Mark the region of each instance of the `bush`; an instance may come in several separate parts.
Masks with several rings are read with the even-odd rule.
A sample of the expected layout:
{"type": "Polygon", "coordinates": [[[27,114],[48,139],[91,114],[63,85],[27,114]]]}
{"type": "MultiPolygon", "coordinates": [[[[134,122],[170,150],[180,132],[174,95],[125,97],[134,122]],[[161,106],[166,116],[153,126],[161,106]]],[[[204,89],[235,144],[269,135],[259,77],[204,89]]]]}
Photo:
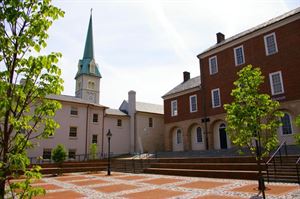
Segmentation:
{"type": "Polygon", "coordinates": [[[67,153],[65,147],[61,144],[59,144],[56,146],[57,147],[52,150],[51,159],[56,163],[62,164],[65,160],[67,156],[67,153]]]}

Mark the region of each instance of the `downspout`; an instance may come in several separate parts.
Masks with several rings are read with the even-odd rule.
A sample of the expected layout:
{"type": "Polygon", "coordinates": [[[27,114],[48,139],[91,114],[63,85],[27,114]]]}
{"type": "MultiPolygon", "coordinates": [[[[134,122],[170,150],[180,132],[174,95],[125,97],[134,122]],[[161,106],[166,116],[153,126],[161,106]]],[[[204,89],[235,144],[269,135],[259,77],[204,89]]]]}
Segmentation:
{"type": "Polygon", "coordinates": [[[89,103],[87,106],[86,121],[86,136],[85,151],[85,157],[87,154],[87,149],[88,145],[87,147],[88,143],[88,123],[89,109],[89,103]]]}
{"type": "Polygon", "coordinates": [[[202,96],[201,94],[202,100],[202,104],[203,114],[204,118],[202,120],[202,124],[204,121],[205,135],[205,140],[206,150],[210,149],[209,148],[208,137],[208,127],[207,122],[208,122],[206,106],[206,93],[205,84],[202,83],[204,82],[203,79],[204,79],[203,70],[201,66],[201,60],[198,56],[199,61],[200,71],[200,92],[202,89],[202,96]]]}
{"type": "Polygon", "coordinates": [[[105,107],[103,111],[102,124],[102,133],[101,148],[101,158],[103,156],[104,152],[104,145],[103,147],[104,143],[104,123],[105,111],[105,107]]]}

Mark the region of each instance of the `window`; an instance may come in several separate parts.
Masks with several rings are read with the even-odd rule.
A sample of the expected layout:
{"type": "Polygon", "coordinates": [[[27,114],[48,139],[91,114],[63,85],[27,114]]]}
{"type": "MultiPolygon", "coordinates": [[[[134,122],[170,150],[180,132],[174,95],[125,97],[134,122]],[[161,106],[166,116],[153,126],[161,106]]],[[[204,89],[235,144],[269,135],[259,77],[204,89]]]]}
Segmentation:
{"type": "Polygon", "coordinates": [[[78,111],[77,107],[71,107],[70,114],[76,116],[78,115],[78,111]]]}
{"type": "Polygon", "coordinates": [[[77,137],[77,127],[70,127],[69,133],[69,137],[77,137]]]}
{"type": "Polygon", "coordinates": [[[201,127],[197,127],[196,130],[196,137],[197,143],[199,143],[203,142],[202,131],[201,127]]]}
{"type": "Polygon", "coordinates": [[[269,34],[265,36],[264,37],[264,41],[266,54],[267,56],[270,55],[277,53],[278,51],[276,39],[275,33],[270,33],[272,34],[269,34]]]}
{"type": "Polygon", "coordinates": [[[119,119],[117,121],[117,126],[120,127],[122,126],[122,121],[123,120],[119,119]]]}
{"type": "Polygon", "coordinates": [[[153,127],[153,118],[149,118],[149,127],[153,127]]]}
{"type": "Polygon", "coordinates": [[[76,159],[76,149],[69,149],[68,156],[69,159],[76,159]]]}
{"type": "Polygon", "coordinates": [[[210,75],[216,74],[218,71],[217,56],[212,56],[214,57],[210,57],[209,60],[209,67],[210,75]]]}
{"type": "Polygon", "coordinates": [[[88,84],[88,88],[90,89],[94,89],[95,85],[95,83],[91,81],[89,81],[88,84]]]}
{"type": "Polygon", "coordinates": [[[269,75],[271,88],[272,95],[275,95],[284,93],[284,91],[282,77],[281,71],[277,71],[279,72],[270,73],[269,75]]]}
{"type": "Polygon", "coordinates": [[[92,136],[92,143],[93,143],[97,144],[98,140],[97,137],[98,139],[98,135],[94,134],[92,136]]]}
{"type": "Polygon", "coordinates": [[[283,117],[281,119],[282,124],[281,129],[282,134],[285,135],[292,134],[292,130],[291,119],[290,115],[287,113],[285,113],[283,117]]]}
{"type": "Polygon", "coordinates": [[[44,149],[43,150],[43,159],[51,159],[51,153],[52,149],[50,148],[46,148],[44,149]]]}
{"type": "Polygon", "coordinates": [[[93,122],[96,123],[98,122],[98,114],[93,114],[93,122]]]}
{"type": "Polygon", "coordinates": [[[173,100],[172,102],[171,100],[171,116],[177,116],[178,114],[177,104],[177,100],[173,100]]]}
{"type": "Polygon", "coordinates": [[[197,97],[198,96],[194,95],[189,97],[191,98],[189,99],[190,101],[190,112],[196,112],[197,110],[197,97]]]}
{"type": "Polygon", "coordinates": [[[180,129],[177,129],[176,136],[177,140],[176,138],[177,142],[177,144],[181,144],[182,142],[182,133],[180,129]]]}
{"type": "Polygon", "coordinates": [[[215,89],[214,89],[211,91],[212,105],[213,108],[216,108],[221,106],[220,93],[220,92],[219,88],[215,89]]]}
{"type": "Polygon", "coordinates": [[[237,66],[245,63],[244,53],[243,46],[240,46],[235,48],[234,49],[235,65],[237,66]]]}

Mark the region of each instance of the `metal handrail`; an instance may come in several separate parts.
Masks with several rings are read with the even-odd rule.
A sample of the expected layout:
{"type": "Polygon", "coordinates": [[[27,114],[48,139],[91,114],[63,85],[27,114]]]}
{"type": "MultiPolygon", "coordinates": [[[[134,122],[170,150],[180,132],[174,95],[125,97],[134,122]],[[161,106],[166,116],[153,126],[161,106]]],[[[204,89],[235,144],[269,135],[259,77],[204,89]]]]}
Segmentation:
{"type": "Polygon", "coordinates": [[[300,178],[299,169],[300,159],[300,155],[296,162],[296,169],[297,173],[298,183],[300,186],[300,178]]]}
{"type": "Polygon", "coordinates": [[[274,176],[276,179],[276,172],[277,174],[276,165],[275,158],[278,153],[279,153],[280,159],[280,163],[282,166],[282,160],[281,149],[284,145],[285,147],[285,154],[287,157],[287,150],[286,141],[283,141],[277,149],[273,154],[269,160],[267,161],[265,165],[266,165],[267,177],[268,183],[269,181],[269,166],[271,163],[271,161],[273,161],[274,171],[274,176]]]}
{"type": "Polygon", "coordinates": [[[284,144],[285,146],[285,152],[287,156],[286,143],[286,141],[283,141],[277,149],[273,154],[269,160],[268,160],[266,164],[268,165],[272,160],[274,157],[275,159],[275,155],[279,152],[277,151],[280,151],[284,144]]]}

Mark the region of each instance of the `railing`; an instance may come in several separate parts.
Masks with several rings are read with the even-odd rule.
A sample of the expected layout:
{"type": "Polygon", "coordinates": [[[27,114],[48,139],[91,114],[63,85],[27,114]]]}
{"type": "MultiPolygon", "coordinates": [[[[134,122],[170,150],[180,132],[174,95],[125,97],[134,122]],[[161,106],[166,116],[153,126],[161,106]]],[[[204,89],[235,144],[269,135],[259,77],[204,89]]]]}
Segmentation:
{"type": "MultiPolygon", "coordinates": [[[[67,158],[64,162],[74,162],[74,161],[78,162],[94,160],[101,160],[107,158],[108,154],[106,153],[98,153],[94,154],[78,154],[67,158]]],[[[33,164],[41,164],[54,163],[52,159],[50,158],[44,159],[41,157],[29,157],[30,163],[33,164]]],[[[109,155],[112,157],[116,156],[112,153],[109,155]]]]}
{"type": "Polygon", "coordinates": [[[297,173],[298,183],[300,186],[300,173],[299,168],[300,160],[300,156],[296,162],[296,169],[297,173]]]}
{"type": "Polygon", "coordinates": [[[273,163],[274,171],[274,178],[276,178],[277,171],[276,167],[277,165],[275,159],[278,154],[279,154],[280,161],[280,165],[282,165],[282,153],[281,151],[284,146],[285,157],[286,155],[287,157],[287,148],[286,141],[283,141],[277,149],[273,154],[269,160],[268,160],[266,164],[267,177],[268,183],[269,181],[269,168],[271,164],[272,163],[273,163]]]}
{"type": "Polygon", "coordinates": [[[152,154],[140,153],[134,153],[132,157],[128,158],[116,159],[113,164],[115,168],[114,169],[124,172],[136,173],[140,173],[143,172],[144,169],[149,167],[151,163],[154,159],[150,158],[153,156],[155,157],[156,156],[152,154]]]}

